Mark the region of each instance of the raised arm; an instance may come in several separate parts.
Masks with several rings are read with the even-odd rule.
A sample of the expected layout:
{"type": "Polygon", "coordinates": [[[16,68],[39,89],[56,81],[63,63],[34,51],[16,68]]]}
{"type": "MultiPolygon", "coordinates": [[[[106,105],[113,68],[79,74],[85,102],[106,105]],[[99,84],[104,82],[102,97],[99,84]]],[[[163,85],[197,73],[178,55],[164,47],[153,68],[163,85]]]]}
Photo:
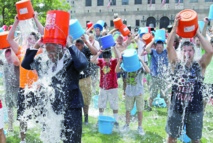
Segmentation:
{"type": "Polygon", "coordinates": [[[81,38],[87,46],[89,49],[92,55],[96,55],[98,51],[94,46],[95,45],[91,45],[86,39],[84,35],[81,37],[81,38]]]}
{"type": "Polygon", "coordinates": [[[112,34],[116,31],[118,30],[114,28],[114,30],[113,28],[110,32],[109,30],[108,36],[110,34],[112,34]]]}
{"type": "Polygon", "coordinates": [[[116,66],[115,72],[117,73],[121,72],[121,67],[120,66],[122,62],[122,57],[119,57],[119,59],[116,66]]]}
{"type": "Polygon", "coordinates": [[[176,16],[172,30],[169,35],[167,41],[167,46],[168,58],[171,64],[172,62],[172,64],[176,63],[177,59],[177,54],[174,47],[173,47],[175,39],[176,34],[176,30],[180,19],[180,17],[181,16],[177,15],[176,16]]]}
{"type": "Polygon", "coordinates": [[[146,45],[145,49],[148,54],[152,53],[151,52],[151,48],[154,43],[154,37],[150,43],[146,45]]]}
{"type": "Polygon", "coordinates": [[[14,24],[13,25],[9,32],[7,39],[7,40],[15,54],[19,53],[18,52],[19,45],[18,44],[14,39],[14,34],[19,22],[17,15],[16,14],[14,24]]]}
{"type": "Polygon", "coordinates": [[[98,58],[101,54],[103,52],[99,51],[98,53],[91,58],[90,62],[95,63],[93,64],[98,64],[98,58]]]}
{"type": "Polygon", "coordinates": [[[199,30],[197,30],[197,35],[200,41],[202,46],[205,51],[205,53],[201,58],[199,62],[201,66],[203,69],[204,71],[206,68],[209,64],[211,60],[213,53],[213,48],[209,41],[201,34],[199,30]]]}
{"type": "Polygon", "coordinates": [[[34,18],[33,18],[35,22],[37,27],[38,27],[38,30],[41,35],[44,35],[44,27],[43,26],[38,19],[38,13],[36,11],[34,14],[34,18]]]}

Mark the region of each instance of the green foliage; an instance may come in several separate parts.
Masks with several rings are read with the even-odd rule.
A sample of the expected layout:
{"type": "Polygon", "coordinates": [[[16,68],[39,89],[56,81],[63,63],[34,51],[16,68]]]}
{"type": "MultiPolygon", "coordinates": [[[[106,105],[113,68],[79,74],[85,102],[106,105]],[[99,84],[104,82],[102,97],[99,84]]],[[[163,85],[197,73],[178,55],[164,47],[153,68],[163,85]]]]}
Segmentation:
{"type": "MultiPolygon", "coordinates": [[[[61,10],[66,11],[70,10],[70,5],[65,1],[67,0],[31,0],[34,10],[35,12],[36,10],[39,14],[39,19],[43,25],[45,23],[46,15],[47,11],[52,10],[61,10]],[[42,6],[41,4],[43,4],[43,8],[42,6]]],[[[15,5],[17,1],[18,0],[10,0],[4,1],[6,0],[0,0],[0,6],[1,4],[0,11],[0,25],[5,25],[3,24],[9,25],[13,24],[15,15],[17,14],[16,10],[16,6],[15,5]]]]}

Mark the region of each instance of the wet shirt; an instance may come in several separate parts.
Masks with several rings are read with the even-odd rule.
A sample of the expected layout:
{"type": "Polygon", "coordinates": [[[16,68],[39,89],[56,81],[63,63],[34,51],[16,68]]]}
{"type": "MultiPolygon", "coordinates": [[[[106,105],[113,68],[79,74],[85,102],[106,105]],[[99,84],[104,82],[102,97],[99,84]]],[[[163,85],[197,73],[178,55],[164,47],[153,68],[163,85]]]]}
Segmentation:
{"type": "Polygon", "coordinates": [[[126,87],[125,92],[127,96],[138,96],[144,93],[143,89],[143,85],[142,80],[144,71],[143,68],[139,69],[138,71],[134,72],[127,72],[126,83],[127,83],[126,87]]]}
{"type": "Polygon", "coordinates": [[[15,87],[19,88],[19,66],[15,66],[12,64],[4,63],[3,67],[4,73],[4,84],[7,92],[8,91],[9,91],[11,87],[15,87]]]}
{"type": "MultiPolygon", "coordinates": [[[[87,68],[80,73],[80,79],[86,78],[90,76],[91,74],[91,65],[90,62],[87,66],[87,68]]],[[[81,49],[82,54],[83,52],[89,62],[90,60],[90,56],[92,55],[90,51],[87,47],[84,46],[82,50],[81,49]]]]}
{"type": "Polygon", "coordinates": [[[100,68],[100,88],[107,90],[109,89],[118,88],[117,78],[117,74],[116,74],[115,70],[117,63],[117,59],[110,59],[110,63],[106,63],[103,58],[99,58],[101,59],[98,59],[98,65],[100,68]]]}
{"type": "Polygon", "coordinates": [[[173,78],[172,95],[172,103],[174,103],[174,109],[176,112],[183,113],[184,107],[186,110],[186,112],[194,113],[198,113],[202,111],[203,110],[202,91],[202,87],[203,77],[201,74],[201,69],[200,65],[196,62],[194,62],[190,68],[187,67],[180,64],[177,64],[176,69],[175,67],[173,78]]]}
{"type": "Polygon", "coordinates": [[[167,50],[165,50],[167,49],[163,50],[163,52],[159,54],[155,49],[151,49],[151,54],[150,52],[151,58],[150,68],[151,72],[151,76],[161,76],[165,73],[167,72],[168,63],[167,50]]]}

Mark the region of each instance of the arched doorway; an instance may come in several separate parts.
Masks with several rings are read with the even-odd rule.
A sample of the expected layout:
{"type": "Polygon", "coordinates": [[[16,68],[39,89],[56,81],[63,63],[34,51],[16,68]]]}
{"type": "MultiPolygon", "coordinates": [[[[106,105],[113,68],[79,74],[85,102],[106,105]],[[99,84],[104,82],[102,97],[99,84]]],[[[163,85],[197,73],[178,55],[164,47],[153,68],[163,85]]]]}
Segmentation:
{"type": "Polygon", "coordinates": [[[149,26],[149,24],[154,24],[154,27],[156,27],[156,19],[153,17],[148,17],[146,22],[146,26],[149,26]]]}
{"type": "Polygon", "coordinates": [[[167,28],[168,24],[169,26],[169,21],[170,21],[168,17],[164,16],[162,18],[161,16],[160,23],[160,28],[167,28]]]}

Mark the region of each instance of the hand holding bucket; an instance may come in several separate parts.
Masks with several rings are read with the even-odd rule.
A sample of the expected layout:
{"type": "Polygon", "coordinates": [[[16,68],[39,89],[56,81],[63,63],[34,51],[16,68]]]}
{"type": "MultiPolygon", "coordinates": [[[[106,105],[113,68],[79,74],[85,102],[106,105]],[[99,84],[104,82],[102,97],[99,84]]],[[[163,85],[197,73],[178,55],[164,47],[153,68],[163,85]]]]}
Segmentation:
{"type": "Polygon", "coordinates": [[[32,18],[33,18],[34,14],[34,11],[30,0],[24,0],[16,2],[16,8],[19,20],[26,20],[32,18]]]}

